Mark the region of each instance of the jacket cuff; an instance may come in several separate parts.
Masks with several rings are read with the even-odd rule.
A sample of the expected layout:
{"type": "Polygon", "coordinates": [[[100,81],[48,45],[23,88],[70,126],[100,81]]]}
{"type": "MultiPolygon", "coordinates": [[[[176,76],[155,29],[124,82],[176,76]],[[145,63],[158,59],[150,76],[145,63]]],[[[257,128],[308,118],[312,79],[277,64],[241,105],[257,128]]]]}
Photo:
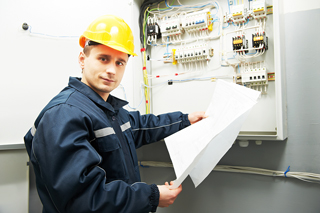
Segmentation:
{"type": "Polygon", "coordinates": [[[180,130],[191,125],[191,124],[188,118],[188,114],[182,114],[182,120],[180,128],[180,130]]]}
{"type": "Polygon", "coordinates": [[[159,190],[157,186],[158,185],[152,184],[150,185],[151,189],[151,194],[149,198],[150,200],[150,204],[152,208],[151,207],[151,212],[156,212],[157,208],[159,204],[159,196],[160,198],[159,190]]]}

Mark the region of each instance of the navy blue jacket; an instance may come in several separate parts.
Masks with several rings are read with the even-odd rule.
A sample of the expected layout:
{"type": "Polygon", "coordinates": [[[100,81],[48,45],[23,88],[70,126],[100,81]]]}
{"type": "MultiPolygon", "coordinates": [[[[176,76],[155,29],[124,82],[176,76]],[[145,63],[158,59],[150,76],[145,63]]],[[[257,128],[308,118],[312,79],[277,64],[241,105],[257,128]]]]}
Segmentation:
{"type": "Polygon", "coordinates": [[[155,212],[159,202],[159,191],[155,184],[148,185],[140,182],[139,168],[135,149],[147,144],[158,141],[176,132],[190,124],[187,115],[177,112],[157,116],[153,115],[140,115],[138,111],[129,112],[123,108],[126,102],[110,95],[106,102],[89,87],[78,79],[70,77],[69,85],[50,101],[37,118],[33,126],[24,137],[27,152],[34,167],[38,192],[43,205],[43,212],[94,212],[131,213],[155,212]]]}

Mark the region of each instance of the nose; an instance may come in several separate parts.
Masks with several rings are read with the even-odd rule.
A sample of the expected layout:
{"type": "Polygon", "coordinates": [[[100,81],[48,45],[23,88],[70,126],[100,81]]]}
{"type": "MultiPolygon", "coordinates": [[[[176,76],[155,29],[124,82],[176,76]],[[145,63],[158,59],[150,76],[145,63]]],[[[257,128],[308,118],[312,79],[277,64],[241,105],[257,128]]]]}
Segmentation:
{"type": "Polygon", "coordinates": [[[109,65],[106,70],[107,73],[110,74],[116,74],[116,69],[115,65],[109,65]]]}

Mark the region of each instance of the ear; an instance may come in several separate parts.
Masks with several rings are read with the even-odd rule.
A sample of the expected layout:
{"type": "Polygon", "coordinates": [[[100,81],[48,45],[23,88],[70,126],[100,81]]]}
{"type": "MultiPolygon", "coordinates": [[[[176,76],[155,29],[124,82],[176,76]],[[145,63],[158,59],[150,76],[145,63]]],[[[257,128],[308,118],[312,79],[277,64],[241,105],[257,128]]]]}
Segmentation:
{"type": "Polygon", "coordinates": [[[83,70],[84,68],[84,61],[86,56],[85,55],[83,52],[80,52],[78,59],[79,64],[81,69],[83,70]]]}

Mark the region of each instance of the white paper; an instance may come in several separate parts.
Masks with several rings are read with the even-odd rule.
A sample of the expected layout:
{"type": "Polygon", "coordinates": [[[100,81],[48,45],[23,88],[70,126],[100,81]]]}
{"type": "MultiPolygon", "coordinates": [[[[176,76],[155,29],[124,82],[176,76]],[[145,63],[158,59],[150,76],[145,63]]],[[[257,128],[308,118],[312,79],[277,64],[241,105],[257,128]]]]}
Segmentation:
{"type": "Polygon", "coordinates": [[[226,82],[222,80],[218,80],[215,89],[211,102],[206,112],[209,117],[190,126],[166,138],[165,142],[171,158],[177,178],[171,188],[177,188],[189,174],[196,187],[203,181],[216,165],[223,156],[230,148],[235,140],[252,107],[256,104],[256,101],[261,93],[236,84],[226,82]]]}

